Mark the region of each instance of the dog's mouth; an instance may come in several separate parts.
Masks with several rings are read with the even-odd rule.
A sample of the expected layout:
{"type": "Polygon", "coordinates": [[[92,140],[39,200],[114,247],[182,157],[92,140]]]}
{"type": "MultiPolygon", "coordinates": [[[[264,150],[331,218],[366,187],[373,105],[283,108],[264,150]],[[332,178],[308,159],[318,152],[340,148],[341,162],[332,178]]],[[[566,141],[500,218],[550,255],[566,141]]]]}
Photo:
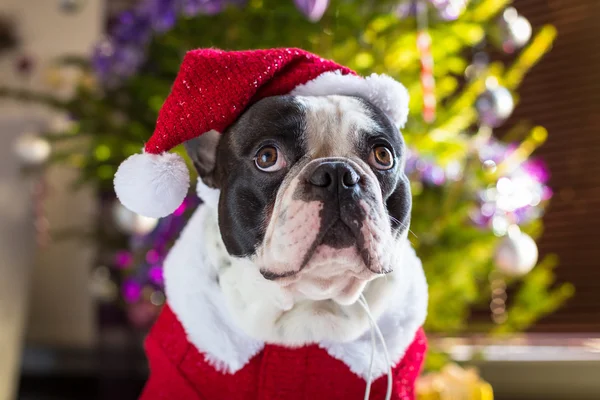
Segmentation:
{"type": "Polygon", "coordinates": [[[357,219],[352,220],[356,222],[352,228],[341,217],[337,216],[328,221],[328,228],[322,229],[304,255],[299,269],[278,273],[264,269],[260,271],[264,278],[277,281],[281,284],[285,285],[297,281],[301,272],[318,257],[322,259],[317,261],[322,263],[324,256],[324,252],[334,262],[339,263],[348,260],[350,254],[362,260],[362,271],[352,273],[353,277],[365,280],[369,280],[376,276],[389,273],[392,270],[376,271],[372,266],[372,254],[365,248],[366,242],[363,237],[364,233],[361,228],[363,224],[356,223],[357,219]]]}
{"type": "Polygon", "coordinates": [[[349,226],[344,223],[340,218],[334,218],[330,224],[329,228],[322,231],[323,233],[317,236],[317,237],[306,253],[300,268],[299,272],[305,268],[314,256],[320,246],[328,246],[335,249],[340,249],[356,247],[358,243],[356,235],[352,231],[349,226]]]}

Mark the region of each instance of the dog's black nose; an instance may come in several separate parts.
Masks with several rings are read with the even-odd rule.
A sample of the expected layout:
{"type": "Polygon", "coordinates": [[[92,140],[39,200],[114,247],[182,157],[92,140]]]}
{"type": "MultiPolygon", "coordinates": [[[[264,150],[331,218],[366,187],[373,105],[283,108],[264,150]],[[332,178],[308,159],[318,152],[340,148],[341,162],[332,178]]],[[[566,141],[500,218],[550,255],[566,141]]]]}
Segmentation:
{"type": "Polygon", "coordinates": [[[342,191],[353,188],[359,182],[360,178],[359,174],[348,164],[342,161],[330,161],[320,164],[313,172],[308,181],[314,186],[324,189],[342,191]]]}

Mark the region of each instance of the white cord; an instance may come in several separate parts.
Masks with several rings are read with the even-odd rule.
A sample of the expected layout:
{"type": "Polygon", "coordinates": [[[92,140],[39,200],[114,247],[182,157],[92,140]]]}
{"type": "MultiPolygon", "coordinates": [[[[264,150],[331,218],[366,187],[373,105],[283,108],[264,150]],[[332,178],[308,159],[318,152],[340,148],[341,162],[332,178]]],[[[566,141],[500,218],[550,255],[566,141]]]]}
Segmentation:
{"type": "Polygon", "coordinates": [[[370,391],[372,375],[373,357],[376,345],[373,336],[373,328],[376,332],[382,345],[387,369],[387,388],[385,400],[390,400],[392,395],[392,386],[393,382],[391,364],[390,359],[385,340],[381,331],[371,313],[367,302],[363,294],[361,294],[358,302],[363,308],[369,319],[371,326],[371,339],[372,350],[367,387],[365,394],[365,400],[369,400],[370,391]]]}
{"type": "MultiPolygon", "coordinates": [[[[374,328],[375,330],[375,325],[369,319],[370,327],[371,351],[367,384],[365,392],[364,400],[369,400],[372,381],[372,373],[374,358],[376,348],[375,335],[374,328]]],[[[362,300],[359,300],[360,304],[364,307],[362,300]]]]}

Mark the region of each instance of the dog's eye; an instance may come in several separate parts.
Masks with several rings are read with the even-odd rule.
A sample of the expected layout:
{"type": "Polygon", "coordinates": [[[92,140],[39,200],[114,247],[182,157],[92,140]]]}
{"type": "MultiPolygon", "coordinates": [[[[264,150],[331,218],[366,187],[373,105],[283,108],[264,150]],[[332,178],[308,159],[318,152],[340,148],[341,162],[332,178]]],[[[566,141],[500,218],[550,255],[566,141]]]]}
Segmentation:
{"type": "Polygon", "coordinates": [[[375,168],[382,170],[387,170],[392,168],[394,164],[394,157],[390,149],[385,146],[379,145],[373,148],[369,157],[369,163],[375,168]]]}
{"type": "Polygon", "coordinates": [[[261,170],[267,172],[272,172],[280,170],[285,167],[286,164],[283,156],[279,154],[279,152],[277,148],[273,146],[265,146],[260,149],[257,153],[254,159],[256,167],[261,170]]]}

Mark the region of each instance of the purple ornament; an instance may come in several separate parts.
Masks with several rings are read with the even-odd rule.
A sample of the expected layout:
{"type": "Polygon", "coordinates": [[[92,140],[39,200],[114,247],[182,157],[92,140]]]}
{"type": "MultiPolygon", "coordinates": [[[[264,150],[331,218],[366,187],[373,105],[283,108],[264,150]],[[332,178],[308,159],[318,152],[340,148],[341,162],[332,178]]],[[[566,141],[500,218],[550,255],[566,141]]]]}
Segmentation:
{"type": "Polygon", "coordinates": [[[163,285],[164,282],[163,269],[161,266],[152,266],[148,271],[148,276],[150,281],[158,285],[163,285]]]}
{"type": "Polygon", "coordinates": [[[122,286],[122,293],[125,301],[129,303],[133,303],[139,300],[141,296],[142,288],[139,282],[132,279],[126,279],[122,286]]]}
{"type": "Polygon", "coordinates": [[[302,12],[310,21],[315,22],[319,21],[322,17],[327,9],[329,5],[329,0],[293,0],[298,10],[302,12]]]}
{"type": "Polygon", "coordinates": [[[149,264],[153,264],[157,263],[160,259],[161,257],[158,251],[154,249],[152,249],[148,251],[146,255],[146,260],[149,264]]]}
{"type": "Polygon", "coordinates": [[[133,258],[132,254],[128,251],[119,251],[115,256],[115,266],[120,269],[124,269],[130,266],[133,260],[133,258]]]}

